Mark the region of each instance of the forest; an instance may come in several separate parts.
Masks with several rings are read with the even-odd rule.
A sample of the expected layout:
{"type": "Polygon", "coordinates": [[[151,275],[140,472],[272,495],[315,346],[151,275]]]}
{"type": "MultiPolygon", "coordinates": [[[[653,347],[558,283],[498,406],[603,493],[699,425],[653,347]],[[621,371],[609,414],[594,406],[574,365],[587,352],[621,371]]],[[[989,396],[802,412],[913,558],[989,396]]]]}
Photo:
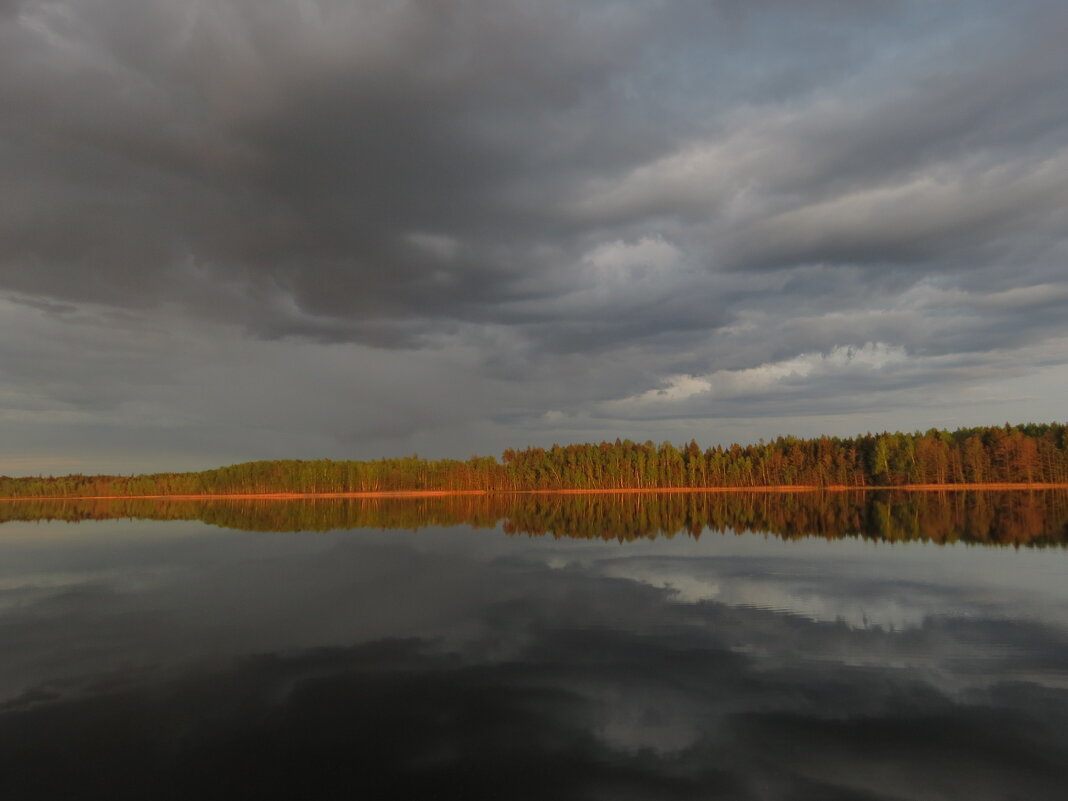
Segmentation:
{"type": "Polygon", "coordinates": [[[0,498],[21,498],[282,493],[315,494],[435,490],[500,492],[573,490],[623,490],[669,488],[747,488],[796,486],[870,488],[928,484],[948,485],[1002,483],[1068,484],[1068,425],[1053,423],[889,433],[865,434],[851,438],[823,437],[808,439],[781,436],[770,442],[701,448],[694,440],[684,444],[622,441],[507,449],[500,458],[473,456],[466,460],[429,460],[414,456],[366,461],[322,460],[278,460],[250,462],[196,472],[137,475],[79,475],[0,478],[0,498]]]}

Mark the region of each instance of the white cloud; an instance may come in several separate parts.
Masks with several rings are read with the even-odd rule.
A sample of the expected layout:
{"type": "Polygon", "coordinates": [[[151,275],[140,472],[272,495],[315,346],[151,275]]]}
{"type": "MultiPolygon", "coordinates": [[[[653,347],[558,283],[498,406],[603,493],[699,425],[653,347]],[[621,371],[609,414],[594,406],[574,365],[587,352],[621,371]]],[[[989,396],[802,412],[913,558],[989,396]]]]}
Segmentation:
{"type": "Polygon", "coordinates": [[[839,345],[824,353],[804,353],[790,359],[765,363],[752,368],[718,370],[705,375],[675,375],[668,378],[665,386],[605,404],[609,409],[622,410],[668,404],[703,395],[710,399],[733,398],[777,392],[783,385],[825,376],[870,373],[903,363],[909,358],[904,348],[879,342],[868,342],[861,346],[839,345]]]}
{"type": "Polygon", "coordinates": [[[660,237],[643,237],[631,245],[620,239],[601,244],[587,253],[583,260],[597,268],[606,276],[621,275],[632,275],[637,272],[650,270],[665,271],[675,266],[681,258],[681,251],[671,243],[660,237]]]}

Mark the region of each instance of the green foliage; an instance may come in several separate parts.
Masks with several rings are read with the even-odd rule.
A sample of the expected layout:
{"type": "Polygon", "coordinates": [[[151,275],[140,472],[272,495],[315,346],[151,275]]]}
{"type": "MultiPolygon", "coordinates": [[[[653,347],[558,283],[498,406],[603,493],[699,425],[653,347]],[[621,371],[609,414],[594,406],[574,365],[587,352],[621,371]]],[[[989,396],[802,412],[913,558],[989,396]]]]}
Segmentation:
{"type": "Polygon", "coordinates": [[[294,493],[319,494],[431,490],[446,491],[514,491],[580,489],[612,490],[619,489],[791,486],[893,487],[910,484],[1013,483],[1068,483],[1068,433],[1065,425],[1053,423],[922,432],[867,434],[848,439],[827,437],[805,440],[786,436],[754,445],[715,446],[702,451],[694,440],[683,446],[624,440],[504,451],[502,463],[492,457],[473,456],[466,461],[421,459],[417,456],[372,461],[288,460],[250,462],[200,472],[123,476],[0,477],[0,498],[15,498],[294,493]]]}

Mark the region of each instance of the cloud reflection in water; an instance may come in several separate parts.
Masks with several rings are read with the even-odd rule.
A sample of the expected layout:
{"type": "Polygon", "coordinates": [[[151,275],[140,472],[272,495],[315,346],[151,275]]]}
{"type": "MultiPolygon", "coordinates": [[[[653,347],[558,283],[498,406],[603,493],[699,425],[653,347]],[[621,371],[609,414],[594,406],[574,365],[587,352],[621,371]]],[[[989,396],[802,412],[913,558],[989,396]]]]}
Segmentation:
{"type": "Polygon", "coordinates": [[[5,528],[3,586],[22,599],[0,610],[0,788],[6,797],[329,797],[356,792],[376,797],[513,798],[1061,798],[1068,752],[1068,605],[1062,552],[874,545],[860,541],[784,541],[732,536],[619,543],[506,537],[492,531],[435,528],[419,534],[365,531],[304,536],[227,533],[190,523],[126,523],[109,520],[55,538],[56,526],[5,528]],[[20,589],[11,572],[32,567],[36,580],[20,589]],[[903,615],[877,616],[896,600],[903,615]],[[117,560],[128,576],[115,578],[117,560]]]}

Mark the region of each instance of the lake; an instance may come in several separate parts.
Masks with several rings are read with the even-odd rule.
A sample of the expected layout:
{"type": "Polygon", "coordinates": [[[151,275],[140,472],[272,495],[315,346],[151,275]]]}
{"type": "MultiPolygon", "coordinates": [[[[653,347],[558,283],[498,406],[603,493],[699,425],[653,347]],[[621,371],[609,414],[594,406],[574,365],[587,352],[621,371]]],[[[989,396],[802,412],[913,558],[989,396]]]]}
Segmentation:
{"type": "Polygon", "coordinates": [[[308,798],[699,799],[1064,799],[1068,785],[1068,493],[1034,492],[717,493],[458,496],[416,499],[20,502],[0,504],[0,799],[103,798],[308,798]]]}

